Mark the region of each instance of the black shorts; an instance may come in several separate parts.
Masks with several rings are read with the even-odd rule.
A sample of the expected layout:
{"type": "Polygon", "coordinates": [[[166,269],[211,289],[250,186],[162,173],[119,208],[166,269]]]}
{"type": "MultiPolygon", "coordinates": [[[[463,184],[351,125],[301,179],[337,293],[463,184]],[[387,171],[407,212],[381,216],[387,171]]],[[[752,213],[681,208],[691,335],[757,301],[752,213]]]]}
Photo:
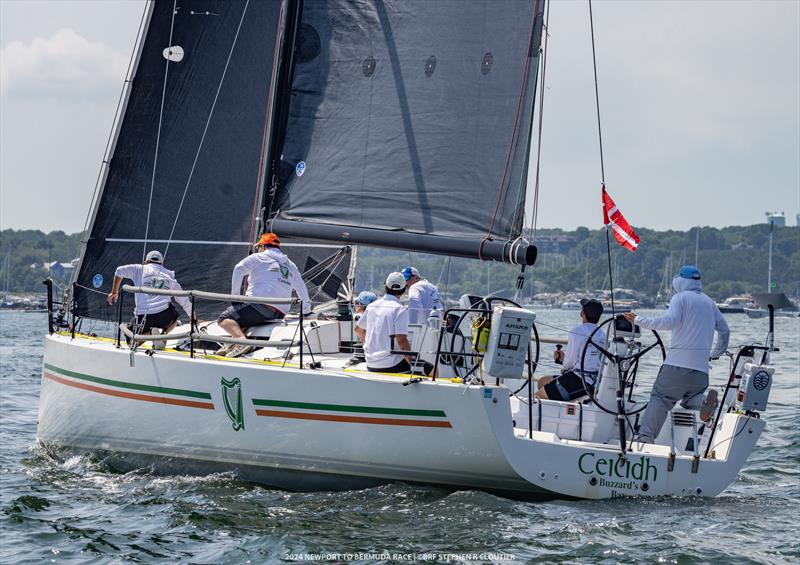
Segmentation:
{"type": "Polygon", "coordinates": [[[411,366],[404,357],[401,361],[394,366],[386,368],[373,368],[368,366],[367,369],[372,372],[395,373],[410,374],[412,370],[411,366]]]}
{"type": "Polygon", "coordinates": [[[548,399],[566,401],[570,401],[593,393],[593,386],[587,382],[588,390],[584,385],[583,379],[572,371],[568,371],[545,385],[544,389],[547,395],[548,399]],[[564,393],[566,391],[566,398],[564,393]]]}
{"type": "Polygon", "coordinates": [[[135,324],[139,328],[144,320],[144,327],[140,331],[143,333],[147,333],[153,328],[165,329],[174,323],[179,318],[179,314],[171,302],[168,307],[160,312],[143,315],[137,315],[135,324]]]}
{"type": "Polygon", "coordinates": [[[241,328],[248,328],[265,324],[271,321],[283,319],[284,314],[275,308],[267,305],[261,304],[235,303],[220,314],[218,318],[218,323],[228,318],[238,323],[241,328]]]}

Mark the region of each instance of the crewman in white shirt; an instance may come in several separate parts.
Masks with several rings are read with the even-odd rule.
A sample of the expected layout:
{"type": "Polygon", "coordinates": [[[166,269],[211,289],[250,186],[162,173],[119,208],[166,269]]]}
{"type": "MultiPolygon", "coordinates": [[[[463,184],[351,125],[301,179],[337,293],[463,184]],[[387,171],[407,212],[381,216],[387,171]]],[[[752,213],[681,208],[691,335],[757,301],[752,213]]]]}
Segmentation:
{"type": "MultiPolygon", "coordinates": [[[[581,315],[582,323],[570,331],[565,351],[558,350],[554,351],[554,360],[563,367],[562,374],[556,377],[549,376],[541,377],[538,381],[537,398],[566,401],[571,401],[593,392],[601,366],[600,353],[594,345],[589,345],[581,368],[581,356],[589,338],[596,329],[603,312],[603,306],[598,300],[584,298],[581,302],[581,315]]],[[[601,329],[592,337],[592,343],[605,348],[606,337],[601,329]]]]}
{"type": "MultiPolygon", "coordinates": [[[[375,372],[394,373],[412,373],[413,355],[404,355],[393,351],[411,351],[408,339],[409,310],[401,304],[400,297],[406,292],[406,280],[401,272],[392,272],[387,277],[385,284],[385,296],[371,303],[362,314],[355,329],[356,333],[363,343],[368,370],[375,372]]],[[[429,375],[433,373],[433,365],[424,361],[424,372],[429,375]]]]}
{"type": "Polygon", "coordinates": [[[702,292],[701,273],[694,265],[682,266],[672,283],[676,293],[671,299],[666,315],[654,318],[641,317],[630,311],[624,317],[645,329],[672,330],[671,346],[654,384],[649,403],[643,415],[637,441],[652,443],[661,430],[668,413],[679,400],[685,409],[700,410],[700,419],[704,421],[710,418],[717,401],[717,392],[711,389],[704,403],[702,395],[709,385],[709,361],[718,357],[727,350],[730,332],[727,323],[713,300],[702,292]],[[715,330],[718,335],[716,346],[711,353],[715,330]]]}
{"type": "MultiPolygon", "coordinates": [[[[153,250],[147,253],[144,264],[133,264],[118,266],[115,272],[112,289],[108,296],[107,301],[110,306],[118,300],[121,283],[126,278],[133,281],[134,286],[157,289],[182,290],[181,286],[176,279],[174,272],[162,267],[163,256],[158,250],[153,250]]],[[[141,333],[146,334],[153,328],[160,328],[164,334],[169,332],[176,326],[179,316],[169,296],[136,293],[134,314],[136,315],[136,326],[142,326],[141,333]]],[[[187,314],[191,318],[191,301],[185,297],[174,297],[187,314]]]]}
{"type": "MultiPolygon", "coordinates": [[[[245,275],[248,276],[245,296],[277,298],[291,298],[293,290],[301,300],[304,315],[311,314],[311,304],[307,288],[297,267],[280,249],[280,239],[275,233],[263,233],[255,247],[257,252],[241,260],[234,268],[231,285],[231,295],[241,295],[245,275]]],[[[264,324],[270,321],[283,318],[290,309],[290,304],[273,304],[235,303],[220,314],[218,321],[219,325],[234,338],[245,338],[244,330],[251,327],[264,324]]],[[[242,348],[224,348],[229,357],[234,353],[243,354],[242,348]]]]}
{"type": "Polygon", "coordinates": [[[443,309],[443,305],[440,299],[438,288],[427,280],[421,278],[418,270],[411,265],[403,269],[402,274],[406,282],[409,294],[409,301],[408,305],[409,313],[409,323],[414,324],[425,324],[432,311],[441,316],[443,309]]]}

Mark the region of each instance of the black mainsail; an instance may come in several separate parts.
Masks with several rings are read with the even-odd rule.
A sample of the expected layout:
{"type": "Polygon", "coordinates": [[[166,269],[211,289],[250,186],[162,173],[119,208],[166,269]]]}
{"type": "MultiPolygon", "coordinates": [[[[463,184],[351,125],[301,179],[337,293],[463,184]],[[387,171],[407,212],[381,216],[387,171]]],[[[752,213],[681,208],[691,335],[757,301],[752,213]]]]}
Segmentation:
{"type": "Polygon", "coordinates": [[[530,136],[545,0],[464,1],[460,0],[305,0],[297,26],[289,103],[283,109],[287,125],[282,141],[273,145],[273,185],[278,186],[269,210],[272,229],[282,234],[528,264],[535,260],[535,248],[521,241],[530,136]]]}

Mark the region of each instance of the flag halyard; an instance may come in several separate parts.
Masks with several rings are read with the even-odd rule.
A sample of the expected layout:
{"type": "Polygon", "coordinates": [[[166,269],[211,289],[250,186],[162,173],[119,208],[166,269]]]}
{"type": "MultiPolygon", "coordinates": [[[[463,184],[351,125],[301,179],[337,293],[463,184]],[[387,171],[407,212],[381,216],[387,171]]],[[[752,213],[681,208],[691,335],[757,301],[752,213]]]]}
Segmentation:
{"type": "Polygon", "coordinates": [[[636,250],[640,242],[639,237],[619,210],[611,197],[607,193],[604,184],[602,190],[603,221],[606,226],[610,225],[614,234],[615,239],[619,244],[632,252],[636,250]]]}

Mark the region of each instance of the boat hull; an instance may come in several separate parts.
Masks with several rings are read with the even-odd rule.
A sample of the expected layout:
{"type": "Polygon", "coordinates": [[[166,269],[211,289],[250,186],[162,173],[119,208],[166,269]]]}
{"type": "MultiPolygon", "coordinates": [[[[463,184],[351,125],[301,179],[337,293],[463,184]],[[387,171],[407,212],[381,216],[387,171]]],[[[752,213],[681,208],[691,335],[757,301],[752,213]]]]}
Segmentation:
{"type": "Polygon", "coordinates": [[[459,488],[475,488],[522,496],[537,496],[547,493],[517,475],[503,457],[482,407],[483,388],[440,382],[422,382],[403,387],[403,377],[373,377],[369,374],[306,370],[272,364],[193,358],[177,354],[133,354],[103,341],[55,335],[46,337],[37,437],[46,445],[107,455],[110,463],[123,469],[148,465],[161,472],[190,474],[232,470],[241,478],[292,490],[351,489],[397,480],[459,488]]]}
{"type": "Polygon", "coordinates": [[[712,458],[695,458],[690,455],[671,453],[669,446],[629,441],[625,455],[614,445],[564,440],[549,432],[532,432],[529,436],[509,429],[502,423],[510,415],[508,405],[484,399],[484,406],[505,457],[518,474],[542,489],[557,492],[562,496],[583,499],[599,499],[634,496],[716,496],[733,482],[756,443],[765,425],[764,421],[757,417],[733,413],[724,414],[715,436],[712,458]]]}
{"type": "MultiPolygon", "coordinates": [[[[514,498],[609,498],[619,496],[716,496],[734,480],[765,426],[757,415],[724,414],[716,431],[710,459],[672,451],[668,445],[632,443],[622,456],[618,444],[565,439],[550,431],[514,429],[509,390],[503,386],[471,386],[439,380],[410,383],[407,375],[385,375],[342,369],[309,370],[267,361],[196,358],[171,350],[150,354],[115,348],[110,339],[71,339],[63,334],[46,337],[37,437],[46,445],[73,451],[95,453],[122,470],[147,467],[150,471],[175,474],[202,474],[227,470],[242,479],[291,490],[338,490],[363,488],[394,481],[434,485],[451,489],[479,489],[514,498]]],[[[585,416],[573,403],[555,406],[573,419],[585,416]]],[[[539,428],[549,420],[539,413],[539,428]]],[[[593,421],[587,407],[587,429],[593,421]]]]}

